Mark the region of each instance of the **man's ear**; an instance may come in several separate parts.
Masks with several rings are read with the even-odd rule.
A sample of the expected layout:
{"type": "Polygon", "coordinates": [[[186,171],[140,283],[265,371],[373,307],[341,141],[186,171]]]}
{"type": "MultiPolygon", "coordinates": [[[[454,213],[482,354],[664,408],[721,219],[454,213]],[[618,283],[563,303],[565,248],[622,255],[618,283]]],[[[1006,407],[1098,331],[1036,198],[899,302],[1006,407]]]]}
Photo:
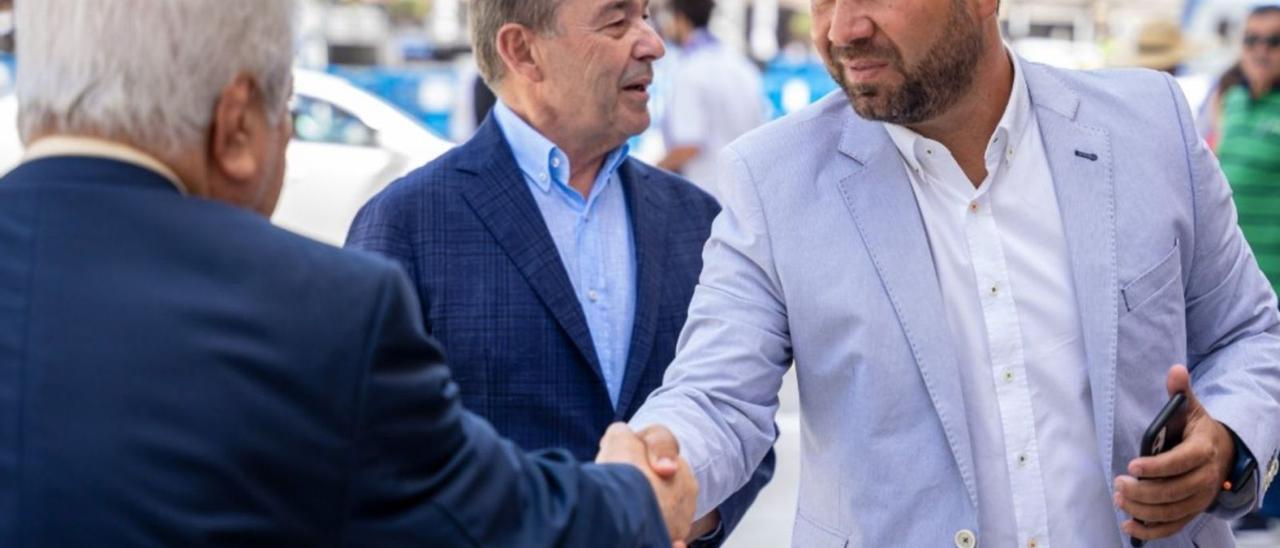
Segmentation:
{"type": "Polygon", "coordinates": [[[242,73],[226,86],[219,95],[214,112],[209,145],[209,150],[213,167],[235,182],[254,181],[262,167],[255,153],[255,139],[263,138],[256,134],[261,128],[256,127],[260,122],[254,119],[257,86],[252,76],[242,73]]]}
{"type": "Polygon", "coordinates": [[[979,20],[984,20],[988,18],[995,18],[999,15],[1000,0],[976,0],[974,7],[979,20]]]}
{"type": "Polygon", "coordinates": [[[536,33],[532,30],[519,24],[509,23],[500,28],[496,37],[496,49],[503,61],[507,72],[512,73],[533,82],[541,82],[544,78],[544,74],[539,64],[539,59],[535,41],[536,33]]]}

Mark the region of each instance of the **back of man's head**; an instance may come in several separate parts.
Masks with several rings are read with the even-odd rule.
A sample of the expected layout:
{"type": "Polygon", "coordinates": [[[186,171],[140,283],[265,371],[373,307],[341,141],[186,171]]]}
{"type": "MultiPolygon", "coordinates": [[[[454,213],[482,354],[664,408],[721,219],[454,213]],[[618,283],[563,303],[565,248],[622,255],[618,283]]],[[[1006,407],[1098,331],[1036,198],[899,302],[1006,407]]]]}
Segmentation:
{"type": "Polygon", "coordinates": [[[176,154],[203,146],[221,90],[239,74],[252,75],[266,105],[282,105],[288,100],[292,59],[294,0],[33,0],[16,3],[18,80],[16,88],[20,104],[19,125],[24,141],[51,134],[87,136],[123,142],[159,153],[176,154]]]}
{"type": "Polygon", "coordinates": [[[673,0],[672,8],[677,15],[685,17],[695,29],[700,29],[705,28],[709,25],[712,13],[715,8],[715,0],[673,0]]]}

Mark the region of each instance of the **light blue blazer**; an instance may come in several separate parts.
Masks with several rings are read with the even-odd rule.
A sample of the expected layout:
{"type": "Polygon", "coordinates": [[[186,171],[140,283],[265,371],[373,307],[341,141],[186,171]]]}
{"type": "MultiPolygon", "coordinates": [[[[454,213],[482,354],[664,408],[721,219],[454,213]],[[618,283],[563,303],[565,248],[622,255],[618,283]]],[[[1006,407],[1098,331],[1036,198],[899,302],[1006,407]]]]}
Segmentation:
{"type": "MultiPolygon", "coordinates": [[[[705,264],[674,363],[631,425],[665,424],[674,430],[701,483],[699,512],[709,510],[746,482],[777,436],[773,422],[783,373],[795,361],[802,409],[802,470],[793,544],[798,547],[931,547],[960,545],[971,532],[982,547],[971,444],[955,356],[927,236],[902,160],[882,125],[859,119],[839,91],[809,108],[747,135],[726,149],[722,162],[722,211],[703,254],[705,264]]],[[[1171,78],[1149,71],[1070,72],[1022,62],[1058,195],[1082,317],[1101,465],[1108,478],[1124,473],[1146,426],[1167,399],[1164,379],[1171,364],[1186,363],[1192,370],[1194,388],[1212,415],[1235,431],[1260,462],[1260,476],[1274,476],[1280,432],[1280,324],[1274,295],[1237,228],[1231,193],[1214,158],[1196,134],[1187,104],[1171,78]]],[[[1177,535],[1148,547],[1226,547],[1235,544],[1223,516],[1203,515],[1177,535]]],[[[1116,546],[1128,545],[1118,526],[1128,517],[1116,512],[1116,546]]]]}

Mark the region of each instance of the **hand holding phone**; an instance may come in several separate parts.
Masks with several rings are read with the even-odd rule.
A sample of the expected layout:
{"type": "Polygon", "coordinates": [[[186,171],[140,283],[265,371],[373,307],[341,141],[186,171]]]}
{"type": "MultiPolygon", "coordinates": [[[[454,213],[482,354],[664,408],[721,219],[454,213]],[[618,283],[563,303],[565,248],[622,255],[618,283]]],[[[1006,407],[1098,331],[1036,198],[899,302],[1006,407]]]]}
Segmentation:
{"type": "MultiPolygon", "coordinates": [[[[1181,442],[1186,423],[1186,415],[1185,410],[1187,399],[1183,393],[1179,392],[1173,394],[1165,405],[1144,433],[1140,449],[1140,456],[1147,457],[1158,455],[1174,447],[1181,442]]],[[[1143,546],[1145,541],[1137,538],[1131,538],[1131,545],[1136,548],[1143,546]]]]}

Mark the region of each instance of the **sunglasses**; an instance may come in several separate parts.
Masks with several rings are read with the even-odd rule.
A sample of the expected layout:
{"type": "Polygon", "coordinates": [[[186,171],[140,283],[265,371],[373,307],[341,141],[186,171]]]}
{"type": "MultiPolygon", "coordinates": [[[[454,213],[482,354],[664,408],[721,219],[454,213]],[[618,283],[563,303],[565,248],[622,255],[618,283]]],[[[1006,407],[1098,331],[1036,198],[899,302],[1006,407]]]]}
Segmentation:
{"type": "Polygon", "coordinates": [[[1265,45],[1267,49],[1273,49],[1280,48],[1280,35],[1273,35],[1265,36],[1253,34],[1247,34],[1244,38],[1243,43],[1246,48],[1251,48],[1260,45],[1265,45]]]}

